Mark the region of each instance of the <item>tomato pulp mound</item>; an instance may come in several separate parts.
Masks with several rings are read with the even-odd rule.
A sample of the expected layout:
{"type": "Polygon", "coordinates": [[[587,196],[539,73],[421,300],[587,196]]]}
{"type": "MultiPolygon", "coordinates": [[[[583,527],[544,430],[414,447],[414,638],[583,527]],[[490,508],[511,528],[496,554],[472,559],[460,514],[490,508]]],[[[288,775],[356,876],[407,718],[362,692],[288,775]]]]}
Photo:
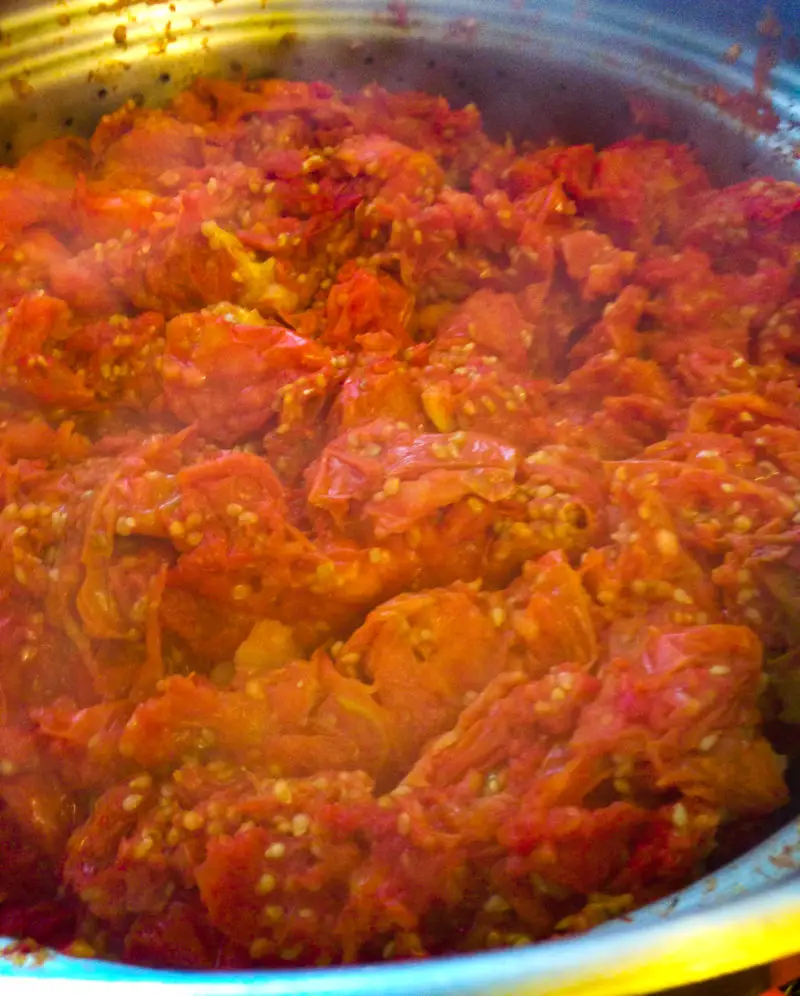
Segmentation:
{"type": "Polygon", "coordinates": [[[785,758],[800,711],[798,654],[800,538],[800,188],[768,179],[716,190],[686,147],[638,137],[610,147],[496,144],[484,134],[478,110],[419,93],[390,94],[374,86],[348,97],[321,83],[199,81],[162,111],[127,106],[103,119],[89,142],[66,138],[46,143],[0,174],[1,401],[0,638],[0,934],[36,938],[73,953],[187,967],[305,965],[401,958],[518,944],[591,926],[690,882],[731,826],[740,834],[786,803],[785,758]]]}

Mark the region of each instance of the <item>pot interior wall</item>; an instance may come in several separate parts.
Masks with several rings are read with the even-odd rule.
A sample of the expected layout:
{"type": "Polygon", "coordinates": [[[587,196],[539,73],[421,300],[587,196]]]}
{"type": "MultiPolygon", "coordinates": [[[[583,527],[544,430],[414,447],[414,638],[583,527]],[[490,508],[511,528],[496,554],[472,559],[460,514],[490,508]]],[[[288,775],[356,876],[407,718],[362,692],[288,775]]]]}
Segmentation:
{"type": "Polygon", "coordinates": [[[490,134],[541,141],[556,137],[571,143],[591,142],[602,146],[638,131],[692,144],[717,181],[727,183],[750,176],[767,175],[789,178],[800,176],[800,161],[777,150],[775,139],[745,127],[696,96],[694,86],[703,76],[681,80],[681,63],[643,65],[591,49],[560,50],[547,36],[533,44],[511,46],[431,41],[414,34],[303,36],[285,32],[264,43],[251,44],[237,32],[232,42],[223,42],[211,50],[166,51],[158,56],[100,61],[96,70],[82,71],[86,57],[56,74],[25,70],[25,59],[0,58],[0,77],[17,83],[0,88],[0,161],[11,163],[36,143],[57,134],[89,134],[100,117],[129,99],[152,106],[164,103],[199,74],[325,80],[347,91],[375,81],[393,90],[416,89],[440,93],[456,105],[474,102],[480,107],[490,134]],[[630,99],[645,96],[657,100],[659,125],[655,127],[634,120],[630,99]],[[15,63],[23,75],[12,76],[15,63]]]}

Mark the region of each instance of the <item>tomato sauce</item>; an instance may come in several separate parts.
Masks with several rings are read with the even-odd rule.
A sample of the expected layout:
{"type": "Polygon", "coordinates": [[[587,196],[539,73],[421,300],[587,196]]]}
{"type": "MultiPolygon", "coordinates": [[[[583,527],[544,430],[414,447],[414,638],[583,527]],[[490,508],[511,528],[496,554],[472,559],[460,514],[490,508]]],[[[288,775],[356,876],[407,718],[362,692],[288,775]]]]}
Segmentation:
{"type": "Polygon", "coordinates": [[[91,138],[47,141],[0,175],[0,932],[82,955],[191,968],[321,965],[499,948],[585,929],[672,891],[697,877],[722,836],[766,817],[787,803],[785,733],[800,720],[800,283],[800,187],[766,178],[718,190],[687,147],[635,137],[610,147],[496,144],[484,132],[479,112],[422,93],[338,92],[324,83],[198,81],[163,111],[126,106],[102,120],[91,138]]]}

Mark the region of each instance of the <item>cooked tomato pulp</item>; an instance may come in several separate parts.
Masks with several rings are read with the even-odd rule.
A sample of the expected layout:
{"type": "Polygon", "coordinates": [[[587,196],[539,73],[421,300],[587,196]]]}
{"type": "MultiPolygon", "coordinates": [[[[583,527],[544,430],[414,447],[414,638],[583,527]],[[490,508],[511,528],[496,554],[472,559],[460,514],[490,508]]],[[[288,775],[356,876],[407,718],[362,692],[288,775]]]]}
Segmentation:
{"type": "Polygon", "coordinates": [[[0,499],[0,934],[34,938],[76,954],[197,968],[320,964],[402,958],[514,945],[592,926],[690,882],[730,827],[744,831],[787,802],[784,755],[800,716],[800,506],[800,187],[767,178],[717,190],[687,147],[637,137],[610,147],[495,144],[473,106],[455,111],[440,97],[370,88],[347,96],[322,83],[198,81],[163,111],[126,106],[102,120],[90,141],[54,139],[0,173],[0,499]]]}

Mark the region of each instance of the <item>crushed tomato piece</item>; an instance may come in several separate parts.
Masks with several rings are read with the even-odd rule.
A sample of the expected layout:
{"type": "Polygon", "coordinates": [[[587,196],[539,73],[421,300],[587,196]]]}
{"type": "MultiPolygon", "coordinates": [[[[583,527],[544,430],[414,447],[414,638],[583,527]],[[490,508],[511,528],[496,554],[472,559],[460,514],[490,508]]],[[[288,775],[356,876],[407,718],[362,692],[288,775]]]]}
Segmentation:
{"type": "Polygon", "coordinates": [[[479,112],[423,93],[341,92],[324,83],[198,81],[162,110],[126,106],[103,119],[89,142],[61,138],[35,149],[0,178],[0,932],[82,955],[179,968],[291,967],[388,960],[517,945],[590,928],[693,881],[719,842],[748,836],[786,803],[800,701],[800,188],[768,178],[717,190],[688,147],[634,137],[608,148],[497,145],[484,133],[479,112]]]}

